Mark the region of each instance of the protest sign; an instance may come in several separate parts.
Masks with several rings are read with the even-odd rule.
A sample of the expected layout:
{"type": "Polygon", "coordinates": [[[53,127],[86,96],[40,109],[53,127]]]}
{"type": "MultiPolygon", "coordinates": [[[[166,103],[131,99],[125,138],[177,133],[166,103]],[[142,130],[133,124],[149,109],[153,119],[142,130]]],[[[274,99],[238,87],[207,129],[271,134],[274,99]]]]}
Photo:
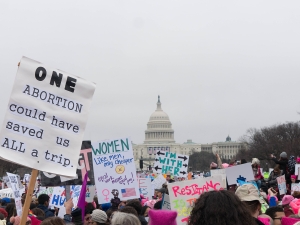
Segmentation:
{"type": "Polygon", "coordinates": [[[0,132],[0,154],[3,159],[31,168],[70,177],[75,176],[80,148],[87,120],[93,94],[95,90],[95,84],[81,78],[47,66],[23,56],[15,80],[5,117],[3,125],[0,132]]]}
{"type": "Polygon", "coordinates": [[[30,178],[30,174],[25,174],[23,180],[24,183],[27,184],[29,183],[30,178]]]}
{"type": "Polygon", "coordinates": [[[281,175],[283,176],[277,177],[277,180],[279,192],[280,195],[286,194],[287,189],[286,188],[286,184],[285,175],[281,175]]]}
{"type": "Polygon", "coordinates": [[[41,185],[49,187],[50,186],[55,186],[76,185],[82,185],[83,179],[86,172],[88,172],[88,185],[93,185],[95,184],[94,177],[93,166],[92,157],[91,142],[89,141],[83,141],[82,144],[79,157],[76,174],[78,174],[77,175],[76,179],[60,176],[54,174],[50,174],[46,172],[40,172],[41,178],[41,185]]]}
{"type": "Polygon", "coordinates": [[[151,183],[153,187],[153,189],[158,189],[162,188],[162,185],[166,183],[166,180],[162,174],[159,174],[151,183]]]}
{"type": "Polygon", "coordinates": [[[23,215],[22,214],[22,207],[21,198],[20,189],[20,185],[18,180],[19,180],[17,175],[11,173],[7,173],[7,175],[9,179],[11,186],[11,190],[12,188],[15,197],[15,201],[17,214],[19,216],[23,215]]]}
{"type": "Polygon", "coordinates": [[[227,189],[226,174],[225,169],[217,169],[209,171],[211,172],[211,177],[218,176],[218,175],[222,176],[222,187],[225,189],[227,189]]]}
{"type": "Polygon", "coordinates": [[[53,190],[53,192],[50,199],[49,204],[51,206],[53,206],[59,208],[64,207],[64,204],[66,200],[66,196],[65,189],[64,187],[54,187],[53,190]]]}
{"type": "Polygon", "coordinates": [[[300,164],[295,164],[295,175],[298,175],[299,173],[300,164]]]}
{"type": "Polygon", "coordinates": [[[300,191],[300,183],[292,183],[291,185],[291,189],[292,195],[294,191],[300,191]]]}
{"type": "Polygon", "coordinates": [[[94,200],[95,195],[96,191],[95,185],[87,185],[86,192],[86,202],[93,202],[94,200]]]}
{"type": "Polygon", "coordinates": [[[187,175],[188,166],[189,156],[184,155],[170,152],[166,152],[158,151],[156,155],[154,167],[153,168],[156,173],[161,174],[165,174],[169,173],[175,176],[182,177],[186,177],[187,175]]]}
{"type": "Polygon", "coordinates": [[[197,179],[184,181],[181,182],[169,183],[168,186],[169,195],[171,207],[172,210],[175,210],[179,213],[176,219],[178,225],[187,224],[188,219],[195,201],[202,193],[214,190],[219,190],[223,189],[222,186],[222,177],[217,175],[214,177],[201,178],[197,179]]]}
{"type": "Polygon", "coordinates": [[[239,179],[245,181],[249,181],[254,180],[254,177],[251,165],[251,163],[245,163],[247,164],[243,164],[231,167],[225,168],[227,179],[228,185],[238,184],[237,183],[237,179],[239,179]]]}
{"type": "Polygon", "coordinates": [[[46,194],[51,197],[53,192],[54,187],[47,187],[49,188],[44,187],[40,187],[39,191],[36,193],[37,197],[42,194],[46,194]]]}
{"type": "Polygon", "coordinates": [[[3,179],[3,183],[9,188],[11,188],[11,186],[8,176],[4,176],[3,179]]]}
{"type": "Polygon", "coordinates": [[[138,178],[138,182],[139,186],[140,194],[144,195],[144,197],[149,199],[150,200],[153,198],[151,197],[155,195],[154,194],[152,191],[151,182],[151,178],[138,178]]]}
{"type": "Polygon", "coordinates": [[[5,198],[15,198],[13,192],[14,191],[10,188],[8,188],[0,190],[0,199],[5,198]]]}
{"type": "Polygon", "coordinates": [[[171,207],[169,195],[165,193],[163,196],[162,204],[162,208],[160,209],[167,210],[171,210],[171,207]]]}
{"type": "Polygon", "coordinates": [[[115,197],[119,197],[120,199],[125,200],[139,198],[139,186],[137,181],[136,170],[133,154],[132,146],[130,138],[123,138],[119,139],[115,139],[98,142],[92,142],[93,161],[95,180],[97,190],[98,200],[99,204],[110,202],[111,199],[115,197]]]}

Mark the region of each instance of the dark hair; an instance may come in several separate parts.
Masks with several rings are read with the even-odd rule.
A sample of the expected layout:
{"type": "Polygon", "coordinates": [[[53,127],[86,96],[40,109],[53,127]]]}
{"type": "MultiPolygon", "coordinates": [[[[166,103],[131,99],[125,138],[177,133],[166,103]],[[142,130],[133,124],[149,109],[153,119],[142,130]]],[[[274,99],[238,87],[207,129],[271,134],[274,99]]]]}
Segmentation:
{"type": "Polygon", "coordinates": [[[46,194],[42,194],[40,195],[39,195],[38,199],[38,203],[42,205],[44,205],[46,201],[47,203],[50,199],[50,197],[46,194]]]}
{"type": "Polygon", "coordinates": [[[5,217],[1,212],[0,214],[0,220],[4,220],[5,218],[5,217]]]}
{"type": "Polygon", "coordinates": [[[144,206],[143,206],[141,211],[141,215],[144,216],[145,213],[148,208],[150,208],[150,207],[146,205],[144,206]]]}
{"type": "Polygon", "coordinates": [[[64,220],[58,217],[49,217],[42,221],[43,222],[39,224],[41,225],[65,225],[65,224],[64,220]]]}
{"type": "Polygon", "coordinates": [[[253,200],[255,201],[243,201],[243,202],[250,211],[252,215],[253,214],[256,212],[257,212],[258,206],[259,208],[261,207],[261,203],[257,200],[253,200]]]}
{"type": "Polygon", "coordinates": [[[90,214],[92,213],[95,208],[93,204],[91,203],[87,203],[85,207],[85,215],[90,214]]]}
{"type": "Polygon", "coordinates": [[[34,215],[40,218],[43,218],[44,220],[45,216],[45,212],[42,210],[38,208],[35,208],[31,210],[34,215]]]}
{"type": "Polygon", "coordinates": [[[36,209],[36,204],[35,203],[31,203],[30,206],[30,210],[34,209],[35,207],[36,209]]]}
{"type": "Polygon", "coordinates": [[[5,209],[8,214],[7,218],[7,222],[9,222],[11,217],[14,216],[16,216],[17,215],[15,203],[9,203],[6,207],[5,209]]]}
{"type": "Polygon", "coordinates": [[[294,191],[292,195],[294,198],[300,198],[300,191],[294,191]]]}
{"type": "Polygon", "coordinates": [[[278,212],[284,212],[283,208],[280,206],[273,206],[275,207],[271,207],[266,210],[265,214],[269,215],[272,219],[274,219],[276,215],[274,215],[278,212]]]}
{"type": "Polygon", "coordinates": [[[250,212],[247,208],[234,193],[226,190],[222,190],[220,191],[214,191],[206,192],[200,195],[200,197],[196,200],[194,208],[192,209],[188,224],[189,225],[243,225],[256,225],[255,221],[250,212]]]}
{"type": "Polygon", "coordinates": [[[122,212],[127,213],[129,214],[132,214],[138,217],[138,214],[136,210],[131,206],[125,206],[118,211],[122,212]]]}
{"type": "Polygon", "coordinates": [[[129,200],[131,201],[127,201],[126,206],[130,206],[132,207],[137,211],[138,215],[140,215],[142,210],[142,206],[139,200],[129,200]]]}

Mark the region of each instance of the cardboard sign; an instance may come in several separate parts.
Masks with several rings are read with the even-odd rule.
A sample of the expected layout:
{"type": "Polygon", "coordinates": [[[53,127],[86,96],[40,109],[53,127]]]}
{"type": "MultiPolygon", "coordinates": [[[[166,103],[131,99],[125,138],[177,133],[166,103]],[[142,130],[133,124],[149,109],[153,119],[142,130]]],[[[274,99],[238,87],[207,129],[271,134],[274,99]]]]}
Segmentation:
{"type": "Polygon", "coordinates": [[[280,195],[286,194],[287,189],[286,188],[286,184],[285,175],[281,175],[283,176],[277,177],[277,180],[279,192],[280,195]]]}
{"type": "Polygon", "coordinates": [[[110,202],[111,198],[118,197],[122,200],[126,200],[130,199],[139,198],[139,187],[137,179],[136,170],[133,154],[132,146],[130,138],[122,138],[120,139],[115,139],[98,142],[92,142],[93,161],[95,178],[95,182],[97,190],[98,200],[99,204],[106,203],[110,202]]]}
{"type": "Polygon", "coordinates": [[[243,164],[231,167],[225,168],[227,179],[228,185],[238,184],[237,183],[237,179],[239,179],[245,181],[249,181],[254,180],[254,177],[251,165],[251,163],[245,163],[247,164],[243,164]]]}
{"type": "Polygon", "coordinates": [[[15,198],[13,191],[11,188],[8,188],[0,190],[0,199],[5,198],[15,198]]]}
{"type": "Polygon", "coordinates": [[[222,177],[217,175],[214,177],[201,178],[197,179],[184,181],[180,182],[170,183],[168,185],[169,196],[172,210],[175,210],[179,213],[176,219],[178,225],[186,225],[194,204],[199,197],[202,193],[214,190],[219,190],[223,189],[222,186],[222,177]]]}
{"type": "Polygon", "coordinates": [[[162,174],[159,174],[151,183],[153,187],[153,189],[158,189],[162,188],[162,185],[166,183],[166,180],[162,174]]]}
{"type": "Polygon", "coordinates": [[[9,179],[11,186],[11,190],[12,188],[15,197],[15,201],[17,214],[19,216],[23,215],[22,214],[22,208],[21,197],[20,188],[19,179],[17,175],[11,173],[7,173],[7,175],[9,179]]]}
{"type": "Polygon", "coordinates": [[[171,207],[169,195],[165,193],[163,196],[162,205],[162,209],[165,210],[171,210],[171,207]]]}
{"type": "Polygon", "coordinates": [[[0,135],[0,154],[2,158],[15,163],[39,170],[70,177],[74,177],[76,173],[78,158],[91,103],[91,100],[95,90],[95,84],[81,78],[47,66],[23,56],[20,64],[7,108],[4,123],[1,128],[0,135]]]}
{"type": "Polygon", "coordinates": [[[211,177],[218,176],[222,176],[222,187],[225,189],[227,189],[226,174],[226,173],[225,169],[217,169],[209,171],[211,172],[211,177]]]}
{"type": "Polygon", "coordinates": [[[59,176],[54,174],[50,174],[46,172],[40,172],[41,180],[41,185],[49,187],[50,186],[56,186],[77,185],[82,185],[83,179],[86,172],[88,172],[88,185],[93,185],[95,184],[94,177],[93,166],[92,157],[91,142],[89,141],[83,141],[82,144],[79,157],[76,174],[77,174],[76,179],[68,178],[69,177],[59,176]]]}
{"type": "Polygon", "coordinates": [[[151,197],[155,194],[152,191],[151,182],[151,178],[138,178],[138,182],[139,186],[140,194],[144,195],[144,197],[149,199],[150,200],[153,198],[151,197]]]}
{"type": "Polygon", "coordinates": [[[169,173],[175,176],[182,177],[186,177],[187,175],[188,166],[189,156],[184,155],[170,152],[166,152],[158,151],[156,155],[155,163],[153,169],[156,173],[161,174],[167,174],[169,173]]]}

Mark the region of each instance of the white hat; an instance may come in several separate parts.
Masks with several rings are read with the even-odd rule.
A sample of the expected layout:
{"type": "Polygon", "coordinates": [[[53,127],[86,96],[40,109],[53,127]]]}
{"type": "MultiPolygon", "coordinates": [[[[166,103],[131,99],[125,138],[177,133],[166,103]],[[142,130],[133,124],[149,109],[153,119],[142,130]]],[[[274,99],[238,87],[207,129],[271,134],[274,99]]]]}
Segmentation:
{"type": "Polygon", "coordinates": [[[91,215],[91,219],[96,222],[101,223],[106,223],[107,221],[107,214],[103,211],[99,209],[95,209],[95,211],[94,209],[91,215]]]}

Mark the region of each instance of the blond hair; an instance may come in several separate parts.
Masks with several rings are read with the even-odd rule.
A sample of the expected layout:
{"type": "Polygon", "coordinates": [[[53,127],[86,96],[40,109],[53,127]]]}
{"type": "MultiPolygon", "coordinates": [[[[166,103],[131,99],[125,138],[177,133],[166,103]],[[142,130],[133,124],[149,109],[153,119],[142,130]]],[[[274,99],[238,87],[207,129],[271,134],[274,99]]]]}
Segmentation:
{"type": "Polygon", "coordinates": [[[131,214],[120,212],[115,212],[112,219],[111,224],[112,225],[141,225],[141,224],[137,216],[131,214]]]}

